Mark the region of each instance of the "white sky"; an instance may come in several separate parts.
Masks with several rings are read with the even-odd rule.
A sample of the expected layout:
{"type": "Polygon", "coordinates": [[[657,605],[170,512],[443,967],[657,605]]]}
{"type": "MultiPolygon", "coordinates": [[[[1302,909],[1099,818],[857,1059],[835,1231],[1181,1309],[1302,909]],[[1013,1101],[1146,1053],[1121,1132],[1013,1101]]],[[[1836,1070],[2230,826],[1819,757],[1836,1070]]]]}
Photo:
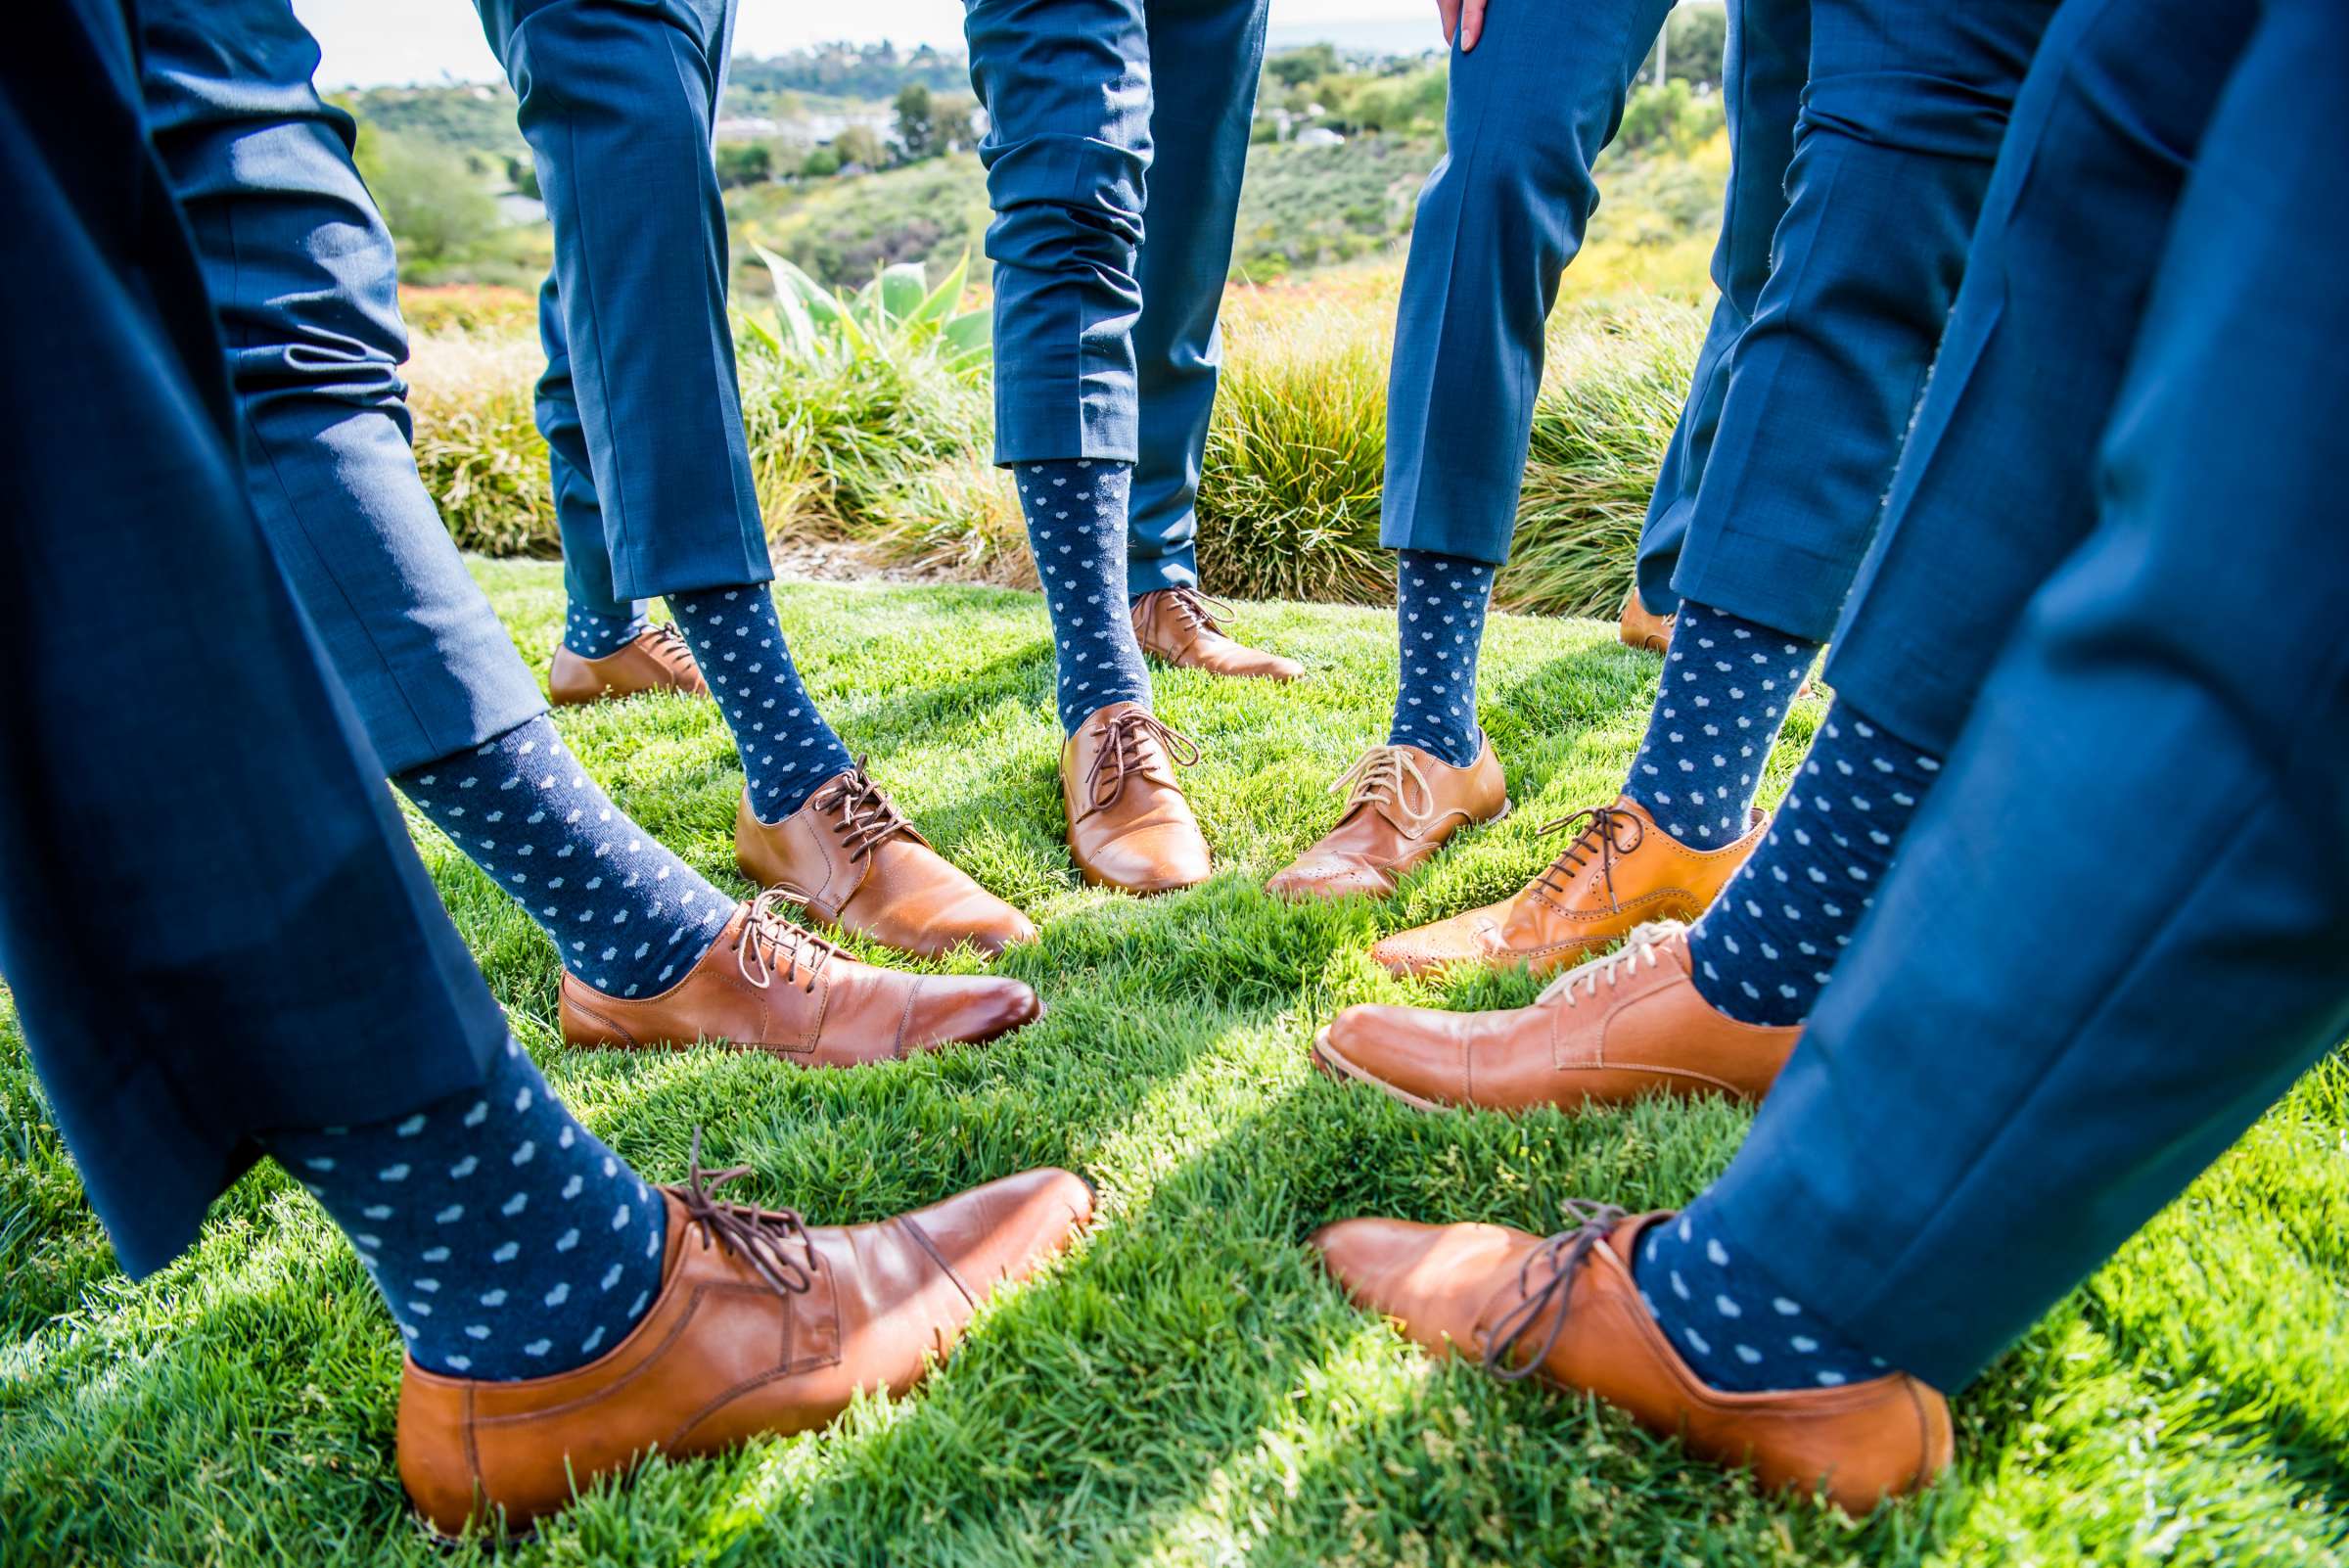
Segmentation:
{"type": "MultiPolygon", "coordinates": [[[[475,10],[468,0],[295,0],[297,13],[322,43],[321,86],[327,88],[497,78],[500,73],[484,40],[475,10]]],[[[960,0],[863,0],[846,9],[800,0],[742,0],[736,39],[737,52],[765,56],[808,44],[838,40],[960,48],[963,9],[960,0]]],[[[1439,46],[1432,0],[1271,0],[1271,24],[1289,38],[1297,27],[1426,21],[1431,47],[1439,46]]]]}

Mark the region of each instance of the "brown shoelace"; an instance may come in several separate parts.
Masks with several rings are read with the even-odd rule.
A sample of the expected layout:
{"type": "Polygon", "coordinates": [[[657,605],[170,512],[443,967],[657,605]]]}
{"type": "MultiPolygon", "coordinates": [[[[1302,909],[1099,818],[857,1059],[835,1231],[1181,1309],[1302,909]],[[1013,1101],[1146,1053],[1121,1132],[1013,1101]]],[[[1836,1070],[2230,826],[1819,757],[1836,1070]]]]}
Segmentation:
{"type": "Polygon", "coordinates": [[[672,623],[655,622],[643,639],[649,651],[665,663],[672,664],[681,661],[690,666],[693,662],[690,646],[683,634],[672,623]]]}
{"type": "Polygon", "coordinates": [[[1084,785],[1093,810],[1104,809],[1121,799],[1129,777],[1148,774],[1151,765],[1144,742],[1156,740],[1171,761],[1179,766],[1194,766],[1202,757],[1197,743],[1142,709],[1134,708],[1107,721],[1084,785]]]}
{"type": "Polygon", "coordinates": [[[726,1184],[755,1174],[748,1164],[709,1173],[700,1166],[702,1131],[698,1126],[693,1133],[687,1183],[664,1186],[684,1208],[688,1222],[701,1228],[706,1241],[741,1258],[780,1295],[805,1294],[822,1266],[803,1217],[795,1210],[766,1211],[718,1199],[715,1193],[726,1184]],[[786,1248],[796,1242],[802,1256],[794,1257],[786,1248]]]}
{"type": "Polygon", "coordinates": [[[865,857],[878,847],[900,835],[921,844],[920,835],[867,773],[861,757],[856,766],[817,793],[810,803],[818,812],[839,814],[834,830],[853,860],[865,857]]]}
{"type": "Polygon", "coordinates": [[[1185,585],[1163,590],[1181,621],[1195,632],[1217,632],[1236,618],[1236,610],[1224,602],[1209,598],[1196,588],[1185,585]]]}
{"type": "Polygon", "coordinates": [[[1416,832],[1435,811],[1432,790],[1419,766],[1404,747],[1393,745],[1372,747],[1331,786],[1332,793],[1345,794],[1348,790],[1347,813],[1363,804],[1390,805],[1410,824],[1406,831],[1416,832]],[[1420,804],[1412,805],[1409,797],[1414,790],[1420,804]]]}
{"type": "Polygon", "coordinates": [[[1645,828],[1635,813],[1611,806],[1598,806],[1544,823],[1537,833],[1568,832],[1575,835],[1569,845],[1537,880],[1537,885],[1562,898],[1568,891],[1565,883],[1589,863],[1588,855],[1595,853],[1601,857],[1602,873],[1612,907],[1621,908],[1611,877],[1615,856],[1632,853],[1641,843],[1645,828]]]}
{"type": "Polygon", "coordinates": [[[778,974],[787,985],[805,977],[802,989],[811,993],[822,967],[844,950],[791,922],[779,910],[782,902],[805,902],[804,898],[788,886],[778,886],[761,892],[753,901],[732,944],[743,977],[760,990],[767,990],[778,974]]]}
{"type": "Polygon", "coordinates": [[[1563,1208],[1572,1227],[1549,1236],[1522,1263],[1518,1282],[1521,1300],[1496,1322],[1482,1360],[1486,1370],[1505,1381],[1519,1381],[1537,1372],[1562,1334],[1573,1281],[1589,1252],[1607,1238],[1628,1213],[1616,1206],[1584,1199],[1570,1199],[1563,1208]],[[1553,1304],[1557,1310],[1536,1349],[1519,1364],[1513,1364],[1518,1348],[1553,1304]],[[1536,1272],[1546,1269],[1539,1284],[1533,1283],[1536,1272]]]}

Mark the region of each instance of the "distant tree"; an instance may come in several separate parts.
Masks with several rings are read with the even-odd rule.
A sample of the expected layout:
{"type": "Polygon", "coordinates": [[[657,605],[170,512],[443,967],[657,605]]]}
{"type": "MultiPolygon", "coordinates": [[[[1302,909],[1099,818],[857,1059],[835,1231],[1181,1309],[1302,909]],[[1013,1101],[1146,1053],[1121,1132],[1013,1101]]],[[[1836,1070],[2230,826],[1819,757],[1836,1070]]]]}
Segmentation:
{"type": "MultiPolygon", "coordinates": [[[[1665,72],[1669,79],[1686,82],[1693,87],[1720,88],[1724,75],[1727,33],[1727,8],[1719,5],[1682,5],[1671,13],[1665,35],[1665,72]]],[[[1641,78],[1652,83],[1656,77],[1657,61],[1653,49],[1641,67],[1641,78]]]]}
{"type": "Polygon", "coordinates": [[[772,179],[774,174],[772,147],[764,141],[725,141],[714,144],[714,161],[720,188],[731,188],[763,183],[772,179]]]}
{"type": "Polygon", "coordinates": [[[434,140],[373,132],[362,137],[354,160],[404,257],[420,261],[444,259],[489,237],[500,225],[496,204],[462,155],[434,140]]]}
{"type": "Polygon", "coordinates": [[[805,177],[817,178],[828,177],[838,173],[842,165],[842,161],[838,153],[830,146],[819,146],[809,150],[802,164],[800,172],[805,177]]]}
{"type": "Polygon", "coordinates": [[[1323,42],[1299,48],[1284,50],[1270,57],[1264,68],[1267,74],[1285,86],[1295,87],[1340,71],[1341,66],[1334,44],[1323,42]]]}
{"type": "Polygon", "coordinates": [[[907,161],[916,161],[942,151],[943,137],[932,93],[918,82],[908,84],[899,91],[895,100],[895,126],[896,138],[907,161]]]}
{"type": "Polygon", "coordinates": [[[543,194],[535,170],[534,161],[528,156],[509,158],[506,161],[506,175],[511,186],[516,192],[533,199],[543,200],[543,194]]]}
{"type": "Polygon", "coordinates": [[[859,123],[848,126],[836,137],[831,145],[843,167],[857,165],[869,170],[884,167],[887,161],[886,153],[879,136],[867,125],[859,123]]]}

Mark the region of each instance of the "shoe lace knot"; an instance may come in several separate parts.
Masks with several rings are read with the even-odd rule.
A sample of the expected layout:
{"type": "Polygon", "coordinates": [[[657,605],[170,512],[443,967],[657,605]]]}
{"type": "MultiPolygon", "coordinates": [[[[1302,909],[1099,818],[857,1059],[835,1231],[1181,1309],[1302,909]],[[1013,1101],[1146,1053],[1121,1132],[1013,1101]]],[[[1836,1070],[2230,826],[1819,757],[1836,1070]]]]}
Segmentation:
{"type": "Polygon", "coordinates": [[[799,983],[810,994],[822,968],[843,950],[836,945],[793,923],[781,913],[781,904],[805,902],[804,895],[785,884],[764,890],[752,901],[732,943],[742,975],[755,987],[766,991],[778,977],[786,984],[799,983]]]}
{"type": "Polygon", "coordinates": [[[1634,973],[1642,967],[1653,969],[1658,963],[1658,948],[1687,931],[1684,923],[1675,920],[1642,922],[1630,933],[1622,946],[1614,952],[1587,961],[1552,980],[1540,994],[1539,1000],[1562,999],[1570,1007],[1578,1005],[1579,996],[1595,997],[1601,980],[1611,989],[1617,984],[1618,972],[1634,973]]]}
{"type": "Polygon", "coordinates": [[[832,817],[831,827],[852,861],[866,857],[881,845],[899,837],[924,842],[913,826],[866,771],[863,758],[855,765],[819,791],[809,802],[819,813],[832,817]]]}
{"type": "Polygon", "coordinates": [[[803,1217],[793,1209],[767,1211],[723,1200],[715,1195],[724,1185],[755,1174],[749,1164],[706,1172],[701,1165],[702,1129],[697,1127],[693,1132],[687,1182],[664,1186],[683,1207],[688,1223],[701,1231],[706,1245],[713,1244],[746,1262],[779,1296],[807,1293],[822,1266],[803,1217]]]}
{"type": "Polygon", "coordinates": [[[1590,855],[1598,855],[1611,906],[1621,908],[1611,875],[1616,856],[1634,852],[1643,840],[1645,827],[1640,817],[1631,810],[1610,805],[1594,807],[1546,822],[1537,834],[1565,833],[1572,835],[1565,849],[1537,879],[1537,885],[1557,896],[1566,896],[1569,882],[1589,864],[1590,855]]]}
{"type": "Polygon", "coordinates": [[[1168,725],[1146,710],[1133,708],[1107,720],[1086,778],[1086,794],[1095,811],[1115,804],[1122,796],[1129,778],[1149,776],[1154,768],[1149,743],[1154,741],[1165,756],[1176,765],[1188,767],[1200,761],[1201,753],[1196,741],[1168,725]]]}
{"type": "Polygon", "coordinates": [[[1365,804],[1392,808],[1400,818],[1397,824],[1415,834],[1435,812],[1433,791],[1422,769],[1406,748],[1392,744],[1372,747],[1331,785],[1331,793],[1345,795],[1347,813],[1365,804]]]}
{"type": "Polygon", "coordinates": [[[1563,1214],[1571,1226],[1547,1237],[1522,1262],[1518,1278],[1519,1300],[1494,1324],[1482,1359],[1485,1369],[1503,1381],[1519,1381],[1536,1373],[1562,1335],[1573,1282],[1589,1251],[1607,1238],[1628,1213],[1614,1205],[1580,1198],[1566,1201],[1563,1214]],[[1537,1324],[1556,1308],[1538,1347],[1520,1360],[1516,1354],[1537,1324]]]}

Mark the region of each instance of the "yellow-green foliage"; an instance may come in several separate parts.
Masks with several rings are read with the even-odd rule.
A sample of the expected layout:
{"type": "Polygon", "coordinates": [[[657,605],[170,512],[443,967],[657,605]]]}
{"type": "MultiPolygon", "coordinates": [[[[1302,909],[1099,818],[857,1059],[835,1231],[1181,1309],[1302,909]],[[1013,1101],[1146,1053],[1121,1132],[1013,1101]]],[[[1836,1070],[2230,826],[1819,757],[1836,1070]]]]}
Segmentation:
{"type": "MultiPolygon", "coordinates": [[[[1382,602],[1391,594],[1392,558],[1377,545],[1385,446],[1386,384],[1400,267],[1392,261],[1260,287],[1234,287],[1226,300],[1224,368],[1198,501],[1203,573],[1217,590],[1240,597],[1382,602]]],[[[984,381],[952,371],[931,345],[880,336],[860,351],[796,355],[748,326],[738,333],[745,420],[764,515],[778,537],[857,538],[884,556],[981,580],[1032,584],[1021,521],[1010,486],[989,467],[992,398],[984,381]]],[[[1618,602],[1629,580],[1631,549],[1701,334],[1701,253],[1631,241],[1595,244],[1577,268],[1613,282],[1631,271],[1649,289],[1568,299],[1551,322],[1548,367],[1537,408],[1514,560],[1497,590],[1508,607],[1552,613],[1602,613],[1618,602]]],[[[420,334],[416,368],[419,460],[459,542],[489,554],[551,554],[556,541],[542,447],[530,424],[530,384],[539,368],[534,337],[480,331],[420,334]]]]}

